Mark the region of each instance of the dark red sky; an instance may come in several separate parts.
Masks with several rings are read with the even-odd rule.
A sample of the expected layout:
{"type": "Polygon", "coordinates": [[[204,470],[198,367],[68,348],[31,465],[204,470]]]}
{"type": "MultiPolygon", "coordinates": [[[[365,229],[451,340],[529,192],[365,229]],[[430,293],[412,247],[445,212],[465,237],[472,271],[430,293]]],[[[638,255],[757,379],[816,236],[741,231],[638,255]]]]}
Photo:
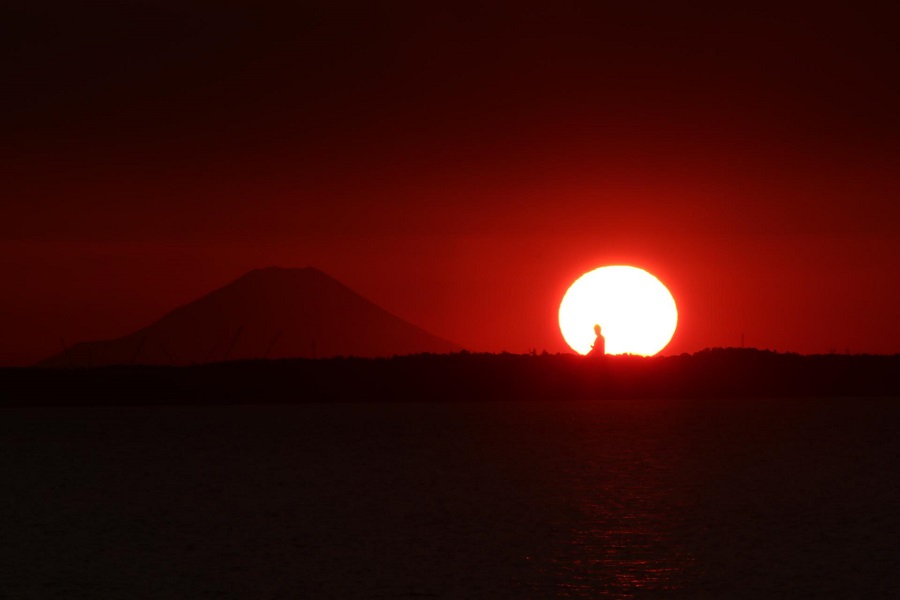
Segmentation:
{"type": "Polygon", "coordinates": [[[744,6],[613,3],[593,7],[555,2],[536,10],[516,1],[504,7],[387,3],[378,8],[332,2],[252,3],[119,0],[87,7],[13,0],[0,15],[4,92],[0,97],[0,278],[0,364],[25,364],[58,350],[60,335],[70,342],[122,335],[257,266],[317,266],[397,315],[476,351],[567,350],[556,325],[557,306],[568,284],[586,270],[606,264],[632,264],[652,271],[672,290],[680,310],[680,326],[666,354],[740,344],[803,352],[900,352],[900,113],[900,57],[894,8],[862,3],[841,7],[744,6]]]}

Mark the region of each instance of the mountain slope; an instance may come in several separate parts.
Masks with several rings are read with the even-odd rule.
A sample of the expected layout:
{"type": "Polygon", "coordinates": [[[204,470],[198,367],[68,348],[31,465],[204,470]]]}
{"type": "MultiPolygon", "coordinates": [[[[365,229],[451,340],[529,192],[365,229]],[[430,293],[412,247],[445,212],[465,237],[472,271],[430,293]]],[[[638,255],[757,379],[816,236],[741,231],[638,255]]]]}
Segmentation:
{"type": "Polygon", "coordinates": [[[383,310],[324,273],[313,268],[285,269],[275,267],[251,271],[230,284],[171,312],[147,327],[118,339],[81,343],[42,362],[38,366],[94,366],[118,364],[184,364],[255,358],[313,357],[346,356],[373,357],[421,353],[446,353],[461,350],[459,346],[435,336],[383,310]]]}

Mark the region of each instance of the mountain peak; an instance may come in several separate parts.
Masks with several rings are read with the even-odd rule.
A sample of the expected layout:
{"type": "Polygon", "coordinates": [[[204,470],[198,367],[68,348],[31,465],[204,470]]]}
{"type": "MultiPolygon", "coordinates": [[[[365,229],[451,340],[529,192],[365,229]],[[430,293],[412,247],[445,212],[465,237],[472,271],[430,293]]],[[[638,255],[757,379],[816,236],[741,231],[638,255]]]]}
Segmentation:
{"type": "Polygon", "coordinates": [[[246,278],[275,277],[282,277],[289,276],[298,277],[323,276],[328,277],[325,273],[313,267],[290,267],[269,266],[252,269],[234,281],[239,281],[246,278]]]}
{"type": "Polygon", "coordinates": [[[118,339],[80,344],[42,362],[40,366],[94,366],[114,364],[192,364],[236,359],[346,356],[374,357],[421,353],[445,353],[460,350],[459,346],[435,336],[385,311],[325,273],[313,267],[289,268],[271,266],[250,271],[223,287],[172,311],[147,327],[118,339]]]}

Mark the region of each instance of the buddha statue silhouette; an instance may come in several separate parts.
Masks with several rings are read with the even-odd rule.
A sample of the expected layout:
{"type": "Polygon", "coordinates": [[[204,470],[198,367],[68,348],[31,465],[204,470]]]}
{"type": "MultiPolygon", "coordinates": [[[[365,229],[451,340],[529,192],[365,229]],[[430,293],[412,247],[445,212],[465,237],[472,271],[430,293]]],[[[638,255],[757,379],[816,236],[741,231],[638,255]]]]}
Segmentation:
{"type": "Polygon", "coordinates": [[[587,356],[594,358],[602,357],[605,356],[605,339],[602,334],[602,330],[599,324],[594,324],[594,330],[596,337],[591,349],[587,356]]]}

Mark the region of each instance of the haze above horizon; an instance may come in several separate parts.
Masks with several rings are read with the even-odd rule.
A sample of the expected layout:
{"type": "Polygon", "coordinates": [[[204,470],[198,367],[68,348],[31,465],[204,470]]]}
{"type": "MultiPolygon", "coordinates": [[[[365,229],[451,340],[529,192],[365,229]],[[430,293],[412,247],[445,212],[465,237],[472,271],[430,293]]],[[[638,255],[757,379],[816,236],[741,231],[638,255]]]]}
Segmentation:
{"type": "Polygon", "coordinates": [[[126,0],[106,7],[15,2],[0,21],[0,33],[10,46],[0,59],[9,85],[0,99],[4,166],[0,224],[0,365],[28,364],[58,351],[60,336],[70,343],[123,336],[257,267],[314,265],[389,312],[474,351],[567,351],[556,320],[559,303],[570,282],[597,266],[623,264],[644,268],[664,282],[678,302],[679,326],[666,354],[740,345],[800,352],[900,353],[900,170],[900,97],[897,7],[865,2],[839,9],[782,3],[775,9],[733,5],[642,7],[584,2],[525,10],[522,6],[338,5],[319,3],[233,5],[126,0]]]}

